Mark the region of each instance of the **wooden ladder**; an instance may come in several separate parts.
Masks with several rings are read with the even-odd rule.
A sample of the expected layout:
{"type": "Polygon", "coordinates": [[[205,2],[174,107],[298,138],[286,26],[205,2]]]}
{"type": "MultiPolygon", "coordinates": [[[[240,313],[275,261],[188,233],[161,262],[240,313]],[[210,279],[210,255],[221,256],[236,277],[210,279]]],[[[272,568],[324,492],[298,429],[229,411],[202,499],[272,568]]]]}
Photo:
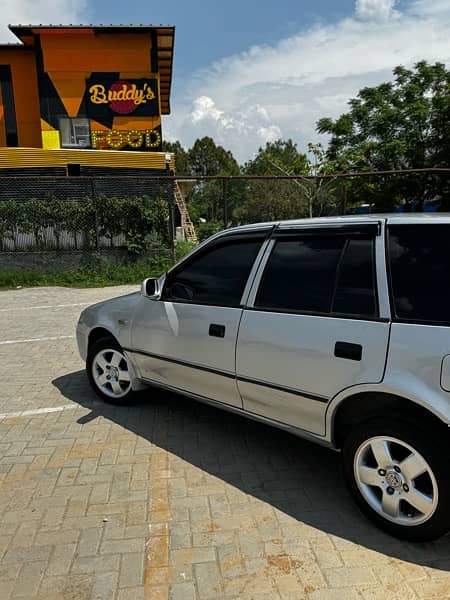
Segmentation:
{"type": "Polygon", "coordinates": [[[180,213],[181,221],[181,226],[183,229],[186,241],[197,243],[198,241],[197,235],[193,224],[190,218],[186,203],[182,192],[178,182],[176,180],[174,188],[174,195],[176,204],[180,213]]]}

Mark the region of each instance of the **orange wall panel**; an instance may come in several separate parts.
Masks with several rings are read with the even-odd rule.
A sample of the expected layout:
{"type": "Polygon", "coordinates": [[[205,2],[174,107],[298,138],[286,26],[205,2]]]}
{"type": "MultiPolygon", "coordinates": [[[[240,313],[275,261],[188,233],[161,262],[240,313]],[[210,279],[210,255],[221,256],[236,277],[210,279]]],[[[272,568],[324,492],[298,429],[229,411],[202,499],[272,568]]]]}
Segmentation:
{"type": "Polygon", "coordinates": [[[35,60],[33,52],[20,49],[6,48],[0,48],[0,64],[9,64],[11,68],[18,136],[18,140],[19,146],[26,147],[41,147],[40,114],[40,110],[35,62],[35,60]]]}
{"type": "Polygon", "coordinates": [[[77,71],[103,72],[108,71],[116,72],[125,71],[151,71],[151,62],[150,58],[151,40],[149,35],[124,34],[119,36],[112,34],[96,34],[92,31],[86,29],[81,35],[78,30],[76,35],[66,29],[66,32],[41,33],[40,37],[44,61],[44,70],[49,71],[69,71],[73,69],[77,71]]]}
{"type": "Polygon", "coordinates": [[[69,117],[76,117],[78,113],[86,88],[86,80],[91,73],[87,72],[63,71],[65,72],[48,72],[51,80],[56,89],[69,117]]]}

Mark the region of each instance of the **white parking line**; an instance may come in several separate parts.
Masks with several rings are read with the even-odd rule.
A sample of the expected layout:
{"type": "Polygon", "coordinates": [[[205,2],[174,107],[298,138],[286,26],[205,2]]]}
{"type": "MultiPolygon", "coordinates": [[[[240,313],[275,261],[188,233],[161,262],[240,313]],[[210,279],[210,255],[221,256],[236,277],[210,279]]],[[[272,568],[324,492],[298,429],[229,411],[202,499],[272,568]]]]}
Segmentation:
{"type": "Polygon", "coordinates": [[[49,341],[53,341],[65,339],[74,339],[75,337],[73,334],[68,336],[56,336],[52,337],[34,338],[26,339],[10,340],[6,340],[0,341],[0,345],[4,345],[24,343],[34,342],[49,341]]]}
{"type": "Polygon", "coordinates": [[[62,308],[73,307],[86,306],[93,303],[91,302],[84,302],[82,303],[63,304],[55,305],[46,305],[34,306],[20,307],[12,306],[8,308],[0,308],[0,312],[8,312],[12,310],[26,310],[45,309],[62,308]]]}
{"type": "Polygon", "coordinates": [[[74,405],[66,405],[55,407],[44,408],[31,410],[22,411],[5,413],[0,413],[0,420],[8,418],[20,417],[31,416],[64,411],[77,409],[79,405],[72,404],[74,405]]]}

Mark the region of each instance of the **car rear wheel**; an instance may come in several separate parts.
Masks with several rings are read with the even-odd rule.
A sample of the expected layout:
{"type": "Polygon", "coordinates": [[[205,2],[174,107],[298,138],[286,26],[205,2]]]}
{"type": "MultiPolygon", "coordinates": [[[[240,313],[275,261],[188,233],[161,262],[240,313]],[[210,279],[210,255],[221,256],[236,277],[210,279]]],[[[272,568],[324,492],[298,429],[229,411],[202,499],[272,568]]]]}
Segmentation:
{"type": "Polygon", "coordinates": [[[118,404],[124,403],[130,399],[133,395],[133,391],[131,385],[131,376],[128,361],[120,345],[112,338],[106,337],[95,342],[89,349],[86,365],[87,372],[91,385],[98,396],[107,402],[118,404]]]}
{"type": "Polygon", "coordinates": [[[374,419],[355,428],[347,437],[343,450],[344,474],[351,493],[361,510],[373,521],[387,532],[400,538],[412,541],[429,541],[440,537],[450,530],[450,515],[447,507],[450,500],[450,478],[447,466],[448,446],[447,440],[437,432],[429,433],[421,430],[412,423],[397,421],[387,426],[383,419],[374,419]]]}

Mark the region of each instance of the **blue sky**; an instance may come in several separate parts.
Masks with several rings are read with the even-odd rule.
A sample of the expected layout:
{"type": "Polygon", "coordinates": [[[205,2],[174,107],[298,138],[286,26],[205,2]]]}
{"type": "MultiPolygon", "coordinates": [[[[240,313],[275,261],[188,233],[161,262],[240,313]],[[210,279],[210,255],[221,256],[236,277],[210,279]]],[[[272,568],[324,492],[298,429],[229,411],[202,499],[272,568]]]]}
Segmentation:
{"type": "Polygon", "coordinates": [[[346,111],[349,99],[355,96],[362,87],[375,85],[392,78],[392,68],[400,64],[410,67],[420,60],[450,64],[450,0],[276,0],[228,0],[225,4],[206,0],[152,0],[1,0],[0,23],[0,39],[11,40],[6,27],[8,23],[160,23],[176,25],[174,82],[171,101],[172,114],[163,120],[163,137],[172,140],[178,139],[188,148],[198,137],[209,135],[233,153],[241,163],[249,159],[269,140],[292,138],[303,151],[309,142],[328,141],[317,134],[315,127],[318,119],[325,116],[336,117],[346,111]]]}
{"type": "Polygon", "coordinates": [[[317,21],[334,21],[353,12],[354,0],[315,0],[315,2],[294,0],[279,0],[275,2],[252,0],[232,0],[222,3],[205,0],[155,0],[151,2],[141,0],[116,3],[109,0],[91,0],[89,7],[93,22],[140,23],[168,24],[176,26],[175,83],[186,79],[198,69],[206,67],[212,62],[236,53],[240,53],[255,45],[272,44],[302,29],[307,28],[317,21]]]}

